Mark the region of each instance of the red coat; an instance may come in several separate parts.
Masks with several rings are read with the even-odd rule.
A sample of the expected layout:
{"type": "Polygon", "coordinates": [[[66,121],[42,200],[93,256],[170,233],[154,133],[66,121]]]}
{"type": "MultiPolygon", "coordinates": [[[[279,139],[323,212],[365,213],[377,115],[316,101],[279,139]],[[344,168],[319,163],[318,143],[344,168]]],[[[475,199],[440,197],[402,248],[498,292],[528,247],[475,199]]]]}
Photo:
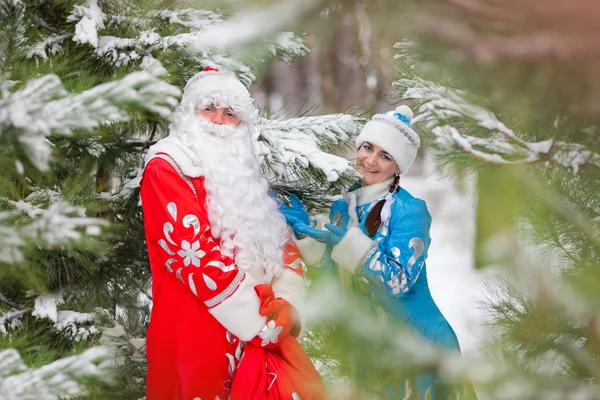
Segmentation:
{"type": "MultiPolygon", "coordinates": [[[[211,235],[205,202],[206,196],[203,177],[193,178],[184,175],[169,156],[160,155],[147,164],[141,184],[141,195],[147,244],[152,274],[153,305],[147,335],[147,352],[148,368],[146,393],[147,400],[204,400],[227,399],[233,375],[239,363],[243,350],[243,342],[255,337],[264,325],[266,318],[259,314],[259,299],[253,288],[259,283],[237,266],[232,259],[222,254],[218,242],[211,235]]],[[[294,307],[300,290],[298,284],[302,285],[302,266],[296,247],[290,242],[284,252],[288,268],[272,285],[277,297],[286,298],[294,307]]]]}

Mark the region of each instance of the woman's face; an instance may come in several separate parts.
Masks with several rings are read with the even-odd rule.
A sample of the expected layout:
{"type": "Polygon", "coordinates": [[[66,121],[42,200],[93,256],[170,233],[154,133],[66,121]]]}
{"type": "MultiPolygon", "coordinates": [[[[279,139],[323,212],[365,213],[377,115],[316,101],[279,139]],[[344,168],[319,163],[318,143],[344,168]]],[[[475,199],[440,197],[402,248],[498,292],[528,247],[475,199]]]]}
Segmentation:
{"type": "Polygon", "coordinates": [[[238,114],[231,110],[227,108],[218,108],[213,105],[208,105],[202,108],[198,107],[195,108],[195,114],[206,118],[212,122],[216,124],[229,124],[234,126],[238,126],[241,120],[238,114]]]}
{"type": "Polygon", "coordinates": [[[362,182],[364,186],[375,184],[388,180],[400,172],[397,164],[390,155],[377,145],[365,141],[360,147],[357,152],[356,166],[357,170],[362,176],[362,182]]]}

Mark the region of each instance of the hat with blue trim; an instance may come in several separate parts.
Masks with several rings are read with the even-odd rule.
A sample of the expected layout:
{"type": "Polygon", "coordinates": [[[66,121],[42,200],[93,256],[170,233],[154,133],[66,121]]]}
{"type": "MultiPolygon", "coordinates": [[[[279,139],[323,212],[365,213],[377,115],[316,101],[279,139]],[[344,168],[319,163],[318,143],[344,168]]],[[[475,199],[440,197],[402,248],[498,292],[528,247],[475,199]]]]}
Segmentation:
{"type": "Polygon", "coordinates": [[[400,175],[405,175],[416,158],[417,150],[420,146],[420,139],[411,124],[411,120],[413,116],[412,110],[407,105],[399,105],[396,110],[374,115],[370,121],[365,125],[356,140],[356,145],[358,149],[365,141],[378,146],[391,155],[397,164],[400,170],[400,175]]]}

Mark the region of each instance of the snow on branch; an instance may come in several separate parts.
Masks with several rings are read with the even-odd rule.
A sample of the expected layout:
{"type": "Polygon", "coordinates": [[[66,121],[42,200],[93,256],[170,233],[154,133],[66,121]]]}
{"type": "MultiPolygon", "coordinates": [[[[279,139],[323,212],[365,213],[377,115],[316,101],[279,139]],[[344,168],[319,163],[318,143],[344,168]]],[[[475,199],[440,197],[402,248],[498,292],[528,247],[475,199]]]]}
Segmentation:
{"type": "Polygon", "coordinates": [[[47,318],[54,322],[53,327],[60,332],[66,337],[77,342],[85,340],[90,336],[92,336],[99,332],[97,328],[92,324],[96,317],[94,313],[84,313],[67,310],[58,310],[58,305],[65,303],[61,292],[55,293],[45,293],[37,296],[34,303],[34,308],[31,315],[41,319],[47,318]]]}
{"type": "Polygon", "coordinates": [[[5,131],[9,128],[15,128],[21,131],[18,140],[37,167],[42,170],[47,169],[52,146],[45,137],[53,133],[68,134],[75,129],[91,130],[103,124],[129,120],[129,111],[138,109],[147,110],[165,116],[169,114],[180,93],[178,88],[158,79],[150,74],[142,71],[129,74],[123,79],[102,84],[78,94],[69,95],[57,75],[51,74],[28,81],[22,89],[12,93],[8,89],[2,90],[0,101],[0,131],[5,131]]]}
{"type": "Polygon", "coordinates": [[[86,236],[96,236],[100,234],[102,227],[108,226],[108,221],[97,218],[86,217],[84,207],[72,205],[67,202],[56,192],[45,190],[33,192],[24,200],[15,201],[7,199],[2,199],[17,210],[0,212],[0,262],[11,264],[17,264],[23,261],[22,251],[27,242],[35,242],[38,247],[50,249],[60,248],[82,239],[86,236]],[[48,206],[41,207],[38,203],[50,202],[48,206]],[[27,214],[28,218],[27,222],[22,221],[23,214],[27,214]]]}
{"type": "Polygon", "coordinates": [[[329,153],[320,148],[319,143],[327,150],[347,145],[359,132],[362,127],[361,120],[350,115],[342,114],[321,115],[287,119],[275,119],[271,120],[263,119],[259,125],[261,132],[260,138],[262,147],[261,154],[265,157],[264,161],[278,177],[286,177],[294,166],[305,168],[310,165],[322,171],[329,182],[334,182],[348,169],[349,165],[346,159],[329,153]]]}
{"type": "Polygon", "coordinates": [[[61,333],[67,338],[76,342],[87,339],[100,332],[93,323],[96,319],[95,313],[84,313],[67,310],[58,310],[58,306],[65,303],[61,292],[55,292],[53,293],[44,293],[37,296],[34,302],[34,307],[21,310],[14,309],[7,312],[0,316],[0,332],[4,335],[8,334],[8,329],[14,330],[22,326],[21,319],[22,315],[31,313],[31,315],[39,319],[48,319],[52,321],[54,329],[61,333]]]}
{"type": "Polygon", "coordinates": [[[100,227],[108,225],[107,221],[96,218],[85,217],[85,211],[84,207],[74,206],[62,200],[61,201],[51,204],[39,217],[32,222],[22,227],[22,236],[30,240],[34,240],[42,246],[49,248],[57,248],[65,245],[72,241],[76,241],[82,239],[83,235],[80,229],[85,228],[86,235],[98,235],[100,232],[100,227]]]}
{"type": "MultiPolygon", "coordinates": [[[[186,49],[192,44],[197,42],[203,33],[191,32],[168,36],[161,36],[153,30],[146,30],[141,32],[137,38],[122,38],[114,36],[101,36],[95,53],[102,59],[116,66],[128,65],[130,62],[142,59],[141,66],[144,70],[150,61],[153,68],[162,68],[159,62],[150,55],[158,50],[164,51],[171,49],[186,49]]],[[[258,63],[263,61],[268,56],[279,56],[284,62],[290,62],[294,59],[305,54],[308,50],[301,38],[290,32],[283,32],[276,35],[274,39],[263,44],[252,50],[251,61],[258,63]]],[[[234,72],[247,87],[257,79],[250,68],[239,61],[209,46],[201,48],[195,45],[193,51],[204,66],[209,66],[234,72]]]]}
{"type": "Polygon", "coordinates": [[[269,47],[269,51],[274,55],[279,54],[284,62],[292,62],[295,58],[303,56],[308,52],[308,48],[304,44],[303,39],[291,32],[280,32],[276,37],[269,47]]]}
{"type": "Polygon", "coordinates": [[[171,24],[176,24],[195,30],[200,30],[212,25],[222,22],[221,15],[211,10],[203,10],[188,8],[184,9],[174,10],[162,10],[154,12],[152,15],[160,18],[171,24]]]}
{"type": "Polygon", "coordinates": [[[158,21],[164,21],[169,24],[182,26],[188,28],[193,31],[198,31],[215,24],[222,22],[221,14],[211,10],[206,10],[190,8],[182,9],[152,10],[141,16],[133,15],[136,10],[132,9],[126,10],[126,14],[106,14],[106,26],[119,25],[143,26],[148,27],[156,26],[158,21]]]}
{"type": "Polygon", "coordinates": [[[9,349],[0,351],[0,400],[18,399],[23,400],[56,400],[67,397],[84,396],[88,393],[86,383],[93,380],[111,383],[113,363],[111,350],[104,347],[93,347],[80,354],[61,359],[37,369],[27,368],[16,349],[9,349]]]}
{"type": "Polygon", "coordinates": [[[37,296],[34,302],[34,308],[32,312],[32,315],[40,319],[47,318],[53,321],[53,322],[57,322],[58,318],[58,313],[57,306],[64,303],[63,294],[59,292],[57,293],[48,293],[37,296]]]}
{"type": "MultiPolygon", "coordinates": [[[[289,63],[295,59],[304,55],[308,52],[308,48],[304,44],[302,38],[291,32],[280,32],[273,40],[267,41],[256,47],[253,47],[248,61],[257,64],[264,62],[267,58],[276,56],[281,60],[289,63]]],[[[206,49],[202,52],[205,56],[201,57],[201,62],[204,67],[209,66],[211,67],[234,72],[241,82],[248,87],[257,79],[253,70],[240,61],[225,54],[221,51],[219,52],[212,49],[206,49]]]]}
{"type": "Polygon", "coordinates": [[[5,0],[0,2],[0,62],[10,68],[12,61],[11,59],[15,53],[19,53],[26,48],[25,46],[27,39],[25,35],[26,31],[26,24],[24,20],[25,16],[25,4],[20,0],[15,0],[7,1],[5,0]]]}
{"type": "Polygon", "coordinates": [[[94,47],[98,47],[98,29],[104,28],[105,15],[101,10],[98,4],[97,0],[86,0],[86,5],[75,5],[73,10],[67,19],[67,22],[71,22],[78,21],[75,27],[75,34],[73,38],[74,41],[81,44],[88,43],[94,47]]]}
{"type": "Polygon", "coordinates": [[[221,24],[210,27],[203,31],[196,40],[190,43],[190,51],[201,52],[208,48],[223,50],[235,46],[241,46],[264,38],[292,24],[309,12],[322,5],[323,0],[307,0],[300,2],[293,0],[283,0],[275,4],[241,13],[221,24]]]}
{"type": "Polygon", "coordinates": [[[52,56],[63,52],[62,42],[66,39],[70,38],[73,35],[67,34],[58,35],[56,34],[52,34],[45,38],[41,41],[34,45],[30,47],[27,53],[28,58],[42,59],[44,60],[48,59],[48,53],[52,56]]]}
{"type": "Polygon", "coordinates": [[[99,38],[98,45],[95,52],[101,59],[104,59],[115,66],[127,65],[131,61],[137,60],[158,50],[177,49],[184,48],[191,42],[195,40],[196,36],[192,33],[186,33],[170,36],[161,36],[153,30],[144,30],[135,38],[124,38],[113,36],[102,36],[99,38]]]}
{"type": "Polygon", "coordinates": [[[8,330],[14,330],[22,327],[22,323],[21,319],[22,315],[28,313],[32,309],[19,310],[15,309],[11,309],[0,316],[0,333],[4,336],[8,335],[8,330]]]}
{"type": "Polygon", "coordinates": [[[19,214],[17,211],[2,211],[0,214],[0,263],[12,264],[13,263],[17,264],[23,261],[24,258],[21,250],[25,245],[25,240],[20,235],[20,233],[14,225],[14,221],[19,214]]]}
{"type": "Polygon", "coordinates": [[[420,105],[412,122],[424,124],[435,135],[437,144],[442,148],[449,149],[456,148],[482,161],[497,164],[518,164],[548,161],[572,169],[577,172],[579,168],[586,164],[600,167],[600,155],[589,150],[581,144],[558,141],[554,139],[538,142],[527,142],[504,124],[491,112],[468,101],[466,92],[445,87],[417,77],[399,79],[392,84],[401,90],[403,100],[414,100],[420,105]],[[466,121],[488,132],[486,137],[473,136],[460,132],[466,121]]]}
{"type": "Polygon", "coordinates": [[[203,59],[202,62],[203,67],[210,67],[228,71],[234,72],[241,82],[248,88],[256,79],[254,72],[247,66],[235,59],[221,53],[212,53],[212,52],[208,57],[203,59]]]}
{"type": "Polygon", "coordinates": [[[66,337],[76,342],[86,340],[91,336],[95,336],[99,331],[93,323],[96,318],[95,314],[91,313],[84,313],[67,310],[60,310],[57,314],[57,320],[53,327],[62,333],[66,337]]]}

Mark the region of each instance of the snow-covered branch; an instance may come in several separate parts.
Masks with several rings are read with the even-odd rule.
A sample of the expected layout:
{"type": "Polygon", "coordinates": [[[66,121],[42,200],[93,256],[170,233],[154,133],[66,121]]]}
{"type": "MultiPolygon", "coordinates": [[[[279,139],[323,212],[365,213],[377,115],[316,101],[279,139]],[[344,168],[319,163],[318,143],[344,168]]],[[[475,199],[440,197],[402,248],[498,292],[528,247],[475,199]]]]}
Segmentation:
{"type": "Polygon", "coordinates": [[[132,351],[135,355],[132,359],[139,362],[145,362],[146,350],[146,338],[138,337],[133,337],[127,333],[123,326],[118,323],[111,318],[108,318],[114,326],[110,328],[102,328],[102,335],[100,341],[105,347],[113,348],[117,351],[132,351]]]}
{"type": "Polygon", "coordinates": [[[261,133],[260,137],[262,146],[261,153],[265,157],[264,161],[278,177],[286,178],[294,167],[306,168],[310,165],[322,171],[329,182],[334,182],[349,168],[348,161],[341,157],[330,154],[319,148],[319,143],[324,145],[327,150],[347,145],[358,133],[362,126],[361,120],[350,115],[342,114],[333,114],[321,116],[311,116],[281,120],[275,119],[271,120],[263,119],[259,126],[261,133]]]}
{"type": "Polygon", "coordinates": [[[50,191],[37,191],[29,195],[25,200],[15,201],[3,199],[17,210],[0,212],[0,261],[9,264],[17,264],[23,261],[22,251],[26,244],[33,241],[41,248],[59,248],[75,241],[83,239],[84,235],[91,236],[100,235],[102,227],[108,226],[108,221],[102,219],[86,217],[84,207],[71,205],[63,199],[58,193],[50,191]],[[15,223],[24,213],[32,220],[25,223],[15,223]],[[51,203],[46,207],[42,207],[35,203],[47,201],[51,203]]]}
{"type": "Polygon", "coordinates": [[[52,74],[31,80],[21,89],[12,93],[3,89],[0,99],[0,130],[5,131],[9,128],[15,128],[21,131],[18,140],[39,169],[44,170],[48,167],[48,160],[53,146],[45,138],[52,133],[68,134],[75,129],[91,130],[103,124],[129,120],[129,111],[137,109],[152,111],[164,116],[168,115],[175,104],[180,93],[179,89],[145,72],[135,72],[120,80],[102,84],[78,94],[69,95],[56,75],[52,74]]]}
{"type": "Polygon", "coordinates": [[[108,225],[107,221],[95,218],[85,217],[85,208],[72,205],[64,201],[60,201],[49,205],[48,209],[43,209],[39,217],[29,224],[23,226],[22,231],[23,237],[29,240],[34,240],[43,246],[50,248],[54,248],[62,246],[71,241],[75,241],[80,240],[83,236],[80,230],[84,227],[86,235],[99,235],[101,228],[99,227],[108,225]]]}
{"type": "Polygon", "coordinates": [[[12,64],[12,60],[16,54],[18,54],[25,49],[27,40],[25,33],[26,31],[26,23],[24,22],[25,14],[25,4],[20,0],[14,0],[10,1],[0,1],[0,62],[6,67],[10,68],[12,64]]]}
{"type": "Polygon", "coordinates": [[[14,399],[27,400],[57,400],[61,398],[87,395],[86,383],[92,380],[111,382],[113,365],[111,350],[104,347],[93,347],[80,354],[61,359],[37,369],[31,369],[26,367],[16,349],[8,349],[0,352],[0,400],[10,400],[14,399]]]}
{"type": "Polygon", "coordinates": [[[105,15],[100,8],[97,0],[86,0],[86,5],[75,5],[73,10],[67,19],[67,22],[71,22],[78,21],[75,27],[75,34],[73,38],[74,41],[83,44],[88,43],[95,47],[98,45],[98,29],[104,28],[105,15]]]}
{"type": "Polygon", "coordinates": [[[538,142],[527,142],[503,123],[491,112],[482,107],[472,104],[468,101],[466,92],[441,86],[433,82],[416,77],[399,79],[393,84],[403,92],[402,99],[416,101],[419,105],[413,123],[421,123],[435,135],[437,144],[442,148],[451,149],[456,148],[482,161],[497,164],[519,164],[549,161],[576,171],[584,165],[593,165],[600,168],[600,155],[577,143],[569,143],[552,139],[538,142]],[[466,121],[488,133],[485,137],[469,135],[461,131],[466,121]]]}
{"type": "Polygon", "coordinates": [[[48,58],[48,53],[51,55],[55,55],[63,52],[62,42],[72,36],[69,34],[52,34],[45,38],[41,41],[34,45],[30,47],[27,53],[28,58],[42,59],[44,60],[48,58]]]}
{"type": "Polygon", "coordinates": [[[17,264],[23,261],[23,255],[21,250],[25,245],[25,240],[20,235],[20,233],[14,225],[14,221],[20,213],[15,211],[2,211],[0,214],[0,263],[12,264],[13,263],[17,264]]]}
{"type": "Polygon", "coordinates": [[[20,310],[16,309],[11,309],[0,316],[0,334],[4,335],[8,335],[8,330],[14,330],[23,326],[20,318],[25,314],[31,311],[31,309],[20,310]]]}
{"type": "MultiPolygon", "coordinates": [[[[323,0],[307,0],[300,2],[293,0],[284,0],[267,7],[242,13],[221,24],[213,26],[205,30],[194,42],[190,43],[190,50],[198,52],[208,48],[224,50],[236,46],[241,46],[264,38],[292,24],[307,13],[322,5],[323,0]]],[[[284,39],[280,37],[280,41],[284,39]]]]}
{"type": "Polygon", "coordinates": [[[193,31],[198,31],[214,24],[222,23],[221,15],[215,11],[189,8],[182,9],[153,10],[141,16],[135,16],[133,10],[128,10],[128,13],[118,15],[114,14],[106,14],[107,26],[116,25],[122,25],[126,24],[136,26],[144,26],[148,27],[157,26],[157,21],[164,21],[169,24],[178,25],[188,28],[193,31]]]}

